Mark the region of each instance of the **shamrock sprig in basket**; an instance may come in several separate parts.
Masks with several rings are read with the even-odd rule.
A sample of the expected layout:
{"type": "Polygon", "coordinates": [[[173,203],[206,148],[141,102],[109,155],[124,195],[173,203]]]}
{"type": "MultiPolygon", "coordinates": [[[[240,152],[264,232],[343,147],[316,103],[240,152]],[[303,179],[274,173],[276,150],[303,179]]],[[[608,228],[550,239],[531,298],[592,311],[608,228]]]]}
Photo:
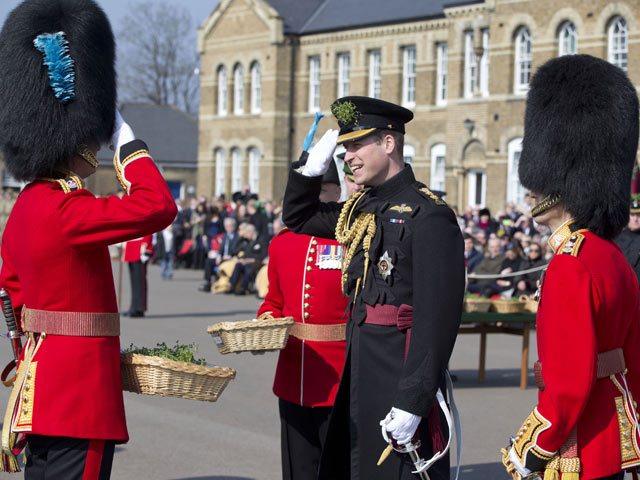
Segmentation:
{"type": "Polygon", "coordinates": [[[468,292],[465,294],[463,307],[464,311],[468,313],[479,312],[488,312],[492,305],[492,301],[487,297],[472,293],[468,292]]]}
{"type": "Polygon", "coordinates": [[[222,322],[209,326],[207,330],[213,337],[221,354],[236,353],[247,351],[255,352],[280,350],[285,347],[290,329],[294,322],[294,317],[274,318],[271,312],[266,312],[256,319],[236,322],[222,322]]]}
{"type": "Polygon", "coordinates": [[[204,359],[196,359],[197,345],[180,345],[177,341],[175,347],[169,347],[165,342],[157,344],[156,348],[136,347],[133,344],[121,354],[121,373],[123,390],[141,394],[165,396],[213,402],[216,401],[229,382],[235,377],[236,373],[233,369],[224,367],[208,366],[204,359]]]}

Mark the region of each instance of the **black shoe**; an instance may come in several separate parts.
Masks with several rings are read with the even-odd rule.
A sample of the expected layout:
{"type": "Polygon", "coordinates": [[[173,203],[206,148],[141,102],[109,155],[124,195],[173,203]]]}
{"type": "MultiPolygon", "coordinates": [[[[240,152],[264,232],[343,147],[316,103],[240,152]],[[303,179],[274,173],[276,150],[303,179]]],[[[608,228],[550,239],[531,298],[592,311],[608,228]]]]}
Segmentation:
{"type": "Polygon", "coordinates": [[[138,311],[134,312],[131,312],[129,316],[133,318],[134,317],[144,317],[144,312],[138,311]]]}
{"type": "Polygon", "coordinates": [[[205,285],[201,285],[198,290],[204,292],[210,293],[211,291],[211,284],[203,284],[205,285]]]}
{"type": "Polygon", "coordinates": [[[239,296],[243,296],[247,294],[247,290],[245,289],[241,289],[243,290],[240,290],[236,292],[235,291],[235,295],[239,296]]]}

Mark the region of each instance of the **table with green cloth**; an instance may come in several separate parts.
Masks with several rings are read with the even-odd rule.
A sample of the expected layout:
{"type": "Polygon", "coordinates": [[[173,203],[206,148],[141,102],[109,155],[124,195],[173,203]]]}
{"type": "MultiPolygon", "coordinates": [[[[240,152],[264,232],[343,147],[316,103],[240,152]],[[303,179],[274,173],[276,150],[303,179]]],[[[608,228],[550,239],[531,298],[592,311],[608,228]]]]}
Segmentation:
{"type": "Polygon", "coordinates": [[[536,317],[536,313],[528,313],[508,314],[489,312],[474,312],[472,313],[463,313],[459,334],[480,333],[480,348],[478,374],[478,382],[483,384],[485,376],[487,334],[492,333],[499,333],[517,335],[522,336],[521,370],[520,381],[520,388],[527,389],[528,372],[529,342],[531,328],[535,325],[536,317]]]}

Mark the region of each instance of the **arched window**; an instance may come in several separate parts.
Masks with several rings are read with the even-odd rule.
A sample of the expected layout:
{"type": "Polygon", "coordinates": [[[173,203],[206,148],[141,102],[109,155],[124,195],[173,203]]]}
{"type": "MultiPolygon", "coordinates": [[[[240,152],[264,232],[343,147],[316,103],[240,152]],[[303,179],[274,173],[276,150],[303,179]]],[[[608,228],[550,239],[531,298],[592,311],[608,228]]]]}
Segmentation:
{"type": "Polygon", "coordinates": [[[409,144],[405,144],[403,148],[403,159],[404,163],[411,165],[413,165],[414,160],[415,156],[415,148],[414,146],[409,144]]]}
{"type": "Polygon", "coordinates": [[[445,191],[445,186],[446,182],[445,178],[446,156],[446,146],[443,142],[435,145],[431,149],[431,169],[430,182],[429,186],[433,190],[445,191]]]}
{"type": "Polygon", "coordinates": [[[231,183],[232,194],[241,190],[242,186],[242,154],[240,148],[233,148],[231,152],[232,169],[231,176],[232,174],[231,183]]]}
{"type": "Polygon", "coordinates": [[[626,21],[622,16],[618,16],[613,18],[608,27],[608,58],[609,62],[617,66],[626,72],[627,70],[628,44],[628,26],[626,21]]]}
{"type": "Polygon", "coordinates": [[[532,42],[529,30],[525,27],[521,27],[516,33],[515,42],[515,66],[514,93],[519,94],[527,93],[529,87],[529,83],[531,76],[532,48],[532,42]]]}
{"type": "Polygon", "coordinates": [[[221,65],[218,69],[218,75],[217,73],[218,81],[218,115],[222,116],[227,114],[227,71],[225,66],[221,65]]]}
{"type": "Polygon", "coordinates": [[[256,61],[251,64],[251,113],[259,113],[261,110],[261,67],[259,62],[256,61]]]}
{"type": "Polygon", "coordinates": [[[216,173],[215,188],[215,192],[217,196],[225,194],[226,176],[226,170],[225,153],[222,148],[215,149],[215,169],[216,173]]]}
{"type": "Polygon", "coordinates": [[[517,205],[523,204],[526,190],[521,184],[519,180],[518,169],[519,161],[522,149],[522,138],[518,137],[509,141],[507,148],[508,154],[507,197],[507,202],[513,202],[517,205]]]}
{"type": "Polygon", "coordinates": [[[477,65],[476,56],[474,52],[474,34],[473,30],[468,30],[464,32],[464,98],[473,98],[477,80],[477,65]]]}
{"type": "Polygon", "coordinates": [[[234,68],[234,114],[242,114],[244,109],[244,75],[243,68],[241,64],[237,64],[234,68]]]}
{"type": "Polygon", "coordinates": [[[572,55],[577,53],[577,30],[575,26],[572,22],[567,21],[562,24],[559,30],[558,38],[559,46],[559,56],[568,55],[572,55]]]}

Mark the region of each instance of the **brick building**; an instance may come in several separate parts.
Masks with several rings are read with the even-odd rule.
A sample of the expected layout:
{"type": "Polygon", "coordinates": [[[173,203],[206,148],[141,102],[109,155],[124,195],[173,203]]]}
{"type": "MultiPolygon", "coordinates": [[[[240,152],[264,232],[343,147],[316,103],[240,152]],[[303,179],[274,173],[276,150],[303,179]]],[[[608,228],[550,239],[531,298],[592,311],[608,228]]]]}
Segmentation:
{"type": "MultiPolygon", "coordinates": [[[[247,183],[264,198],[282,199],[289,163],[298,157],[303,140],[317,110],[329,116],[330,102],[343,95],[368,95],[404,105],[414,111],[416,119],[407,125],[405,160],[413,165],[417,178],[437,190],[446,190],[448,203],[462,208],[468,205],[485,205],[496,211],[508,201],[521,202],[525,193],[516,178],[522,136],[525,98],[531,74],[547,59],[561,54],[585,53],[604,58],[626,70],[634,84],[640,86],[640,3],[636,0],[609,1],[599,0],[489,0],[481,1],[429,0],[302,0],[222,0],[199,30],[199,49],[202,55],[197,192],[209,195],[235,192],[247,183]]],[[[331,118],[321,121],[321,132],[336,125],[331,118]]]]}

